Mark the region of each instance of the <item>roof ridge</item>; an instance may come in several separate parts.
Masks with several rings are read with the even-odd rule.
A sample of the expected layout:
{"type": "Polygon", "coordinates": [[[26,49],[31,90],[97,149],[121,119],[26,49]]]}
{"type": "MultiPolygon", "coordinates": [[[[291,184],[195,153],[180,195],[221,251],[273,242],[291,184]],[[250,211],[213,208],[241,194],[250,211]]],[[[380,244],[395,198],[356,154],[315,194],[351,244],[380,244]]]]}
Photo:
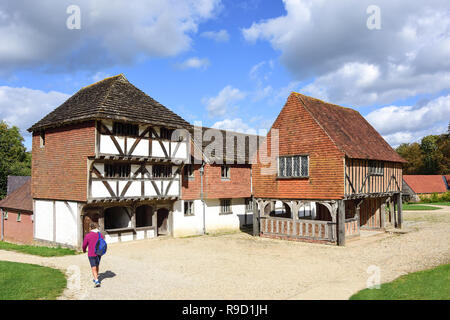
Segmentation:
{"type": "Polygon", "coordinates": [[[104,104],[106,100],[107,100],[112,89],[117,82],[115,81],[121,80],[123,81],[124,80],[129,83],[128,79],[125,77],[123,73],[121,73],[121,74],[107,78],[104,79],[96,83],[98,83],[106,80],[115,78],[111,85],[108,88],[105,95],[99,104],[99,109],[98,107],[97,113],[99,113],[103,112],[104,104]]]}
{"type": "Polygon", "coordinates": [[[295,94],[298,96],[302,96],[306,97],[310,99],[316,100],[324,104],[325,104],[336,107],[359,113],[358,111],[350,107],[346,107],[329,102],[319,99],[315,97],[310,96],[302,94],[298,92],[293,91],[291,92],[295,94]]]}

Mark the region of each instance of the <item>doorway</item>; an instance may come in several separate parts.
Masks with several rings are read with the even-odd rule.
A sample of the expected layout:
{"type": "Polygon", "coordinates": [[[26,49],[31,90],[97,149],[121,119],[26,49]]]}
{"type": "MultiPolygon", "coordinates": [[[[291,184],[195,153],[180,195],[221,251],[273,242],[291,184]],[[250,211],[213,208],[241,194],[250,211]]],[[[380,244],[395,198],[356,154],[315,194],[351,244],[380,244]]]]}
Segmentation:
{"type": "Polygon", "coordinates": [[[157,231],[158,235],[168,235],[170,231],[169,228],[168,217],[169,219],[169,210],[165,208],[161,208],[157,210],[157,231]]]}

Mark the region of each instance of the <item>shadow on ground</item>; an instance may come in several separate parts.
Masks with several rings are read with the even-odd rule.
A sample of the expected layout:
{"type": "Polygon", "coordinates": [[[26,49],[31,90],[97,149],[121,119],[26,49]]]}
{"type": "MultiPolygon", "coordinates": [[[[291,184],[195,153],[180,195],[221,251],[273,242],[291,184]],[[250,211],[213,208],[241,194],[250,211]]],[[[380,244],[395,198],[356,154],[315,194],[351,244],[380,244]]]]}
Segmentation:
{"type": "Polygon", "coordinates": [[[109,271],[106,271],[102,273],[100,273],[98,277],[99,281],[102,281],[104,279],[112,278],[116,276],[116,273],[113,272],[108,270],[109,271]]]}

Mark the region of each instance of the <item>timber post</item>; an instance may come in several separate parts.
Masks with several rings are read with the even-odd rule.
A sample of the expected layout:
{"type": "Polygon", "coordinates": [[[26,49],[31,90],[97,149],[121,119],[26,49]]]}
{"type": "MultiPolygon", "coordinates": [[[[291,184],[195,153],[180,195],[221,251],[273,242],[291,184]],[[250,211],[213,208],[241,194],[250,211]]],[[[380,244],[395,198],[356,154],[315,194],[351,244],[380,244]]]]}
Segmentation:
{"type": "Polygon", "coordinates": [[[380,228],[384,229],[385,227],[386,208],[386,203],[384,202],[381,203],[380,214],[380,228]]]}
{"type": "Polygon", "coordinates": [[[399,193],[397,197],[397,228],[401,229],[402,227],[403,218],[402,215],[402,193],[399,193]]]}
{"type": "Polygon", "coordinates": [[[253,236],[258,236],[260,235],[259,214],[259,207],[256,201],[256,200],[253,199],[253,236]]]}
{"type": "Polygon", "coordinates": [[[337,243],[340,247],[345,245],[345,205],[344,200],[339,200],[338,203],[338,219],[337,224],[338,230],[337,234],[338,236],[337,243]]]}

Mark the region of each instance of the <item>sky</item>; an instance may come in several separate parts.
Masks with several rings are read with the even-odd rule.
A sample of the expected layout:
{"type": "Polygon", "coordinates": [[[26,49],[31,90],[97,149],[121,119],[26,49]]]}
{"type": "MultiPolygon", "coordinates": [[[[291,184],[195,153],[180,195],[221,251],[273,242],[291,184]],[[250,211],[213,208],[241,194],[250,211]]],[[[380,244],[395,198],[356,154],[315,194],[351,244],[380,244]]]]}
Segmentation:
{"type": "Polygon", "coordinates": [[[382,135],[393,146],[418,141],[425,135],[447,132],[450,116],[450,8],[448,0],[409,1],[343,0],[253,0],[243,1],[221,0],[134,0],[122,1],[100,0],[1,0],[0,5],[0,118],[10,124],[19,127],[24,136],[26,149],[31,150],[31,136],[26,130],[83,87],[107,77],[123,73],[131,83],[191,123],[234,131],[263,134],[269,129],[292,91],[358,110],[382,135]]]}

